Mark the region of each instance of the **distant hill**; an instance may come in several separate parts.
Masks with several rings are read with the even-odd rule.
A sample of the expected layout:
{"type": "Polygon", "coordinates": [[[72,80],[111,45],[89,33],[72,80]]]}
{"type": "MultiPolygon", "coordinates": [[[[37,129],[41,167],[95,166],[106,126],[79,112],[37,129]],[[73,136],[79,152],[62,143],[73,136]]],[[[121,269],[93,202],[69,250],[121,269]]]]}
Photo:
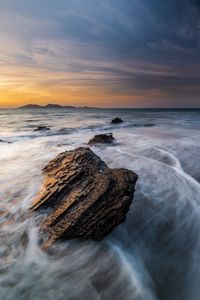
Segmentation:
{"type": "Polygon", "coordinates": [[[65,108],[63,106],[56,104],[48,104],[43,108],[52,109],[60,109],[65,108]]]}
{"type": "Polygon", "coordinates": [[[48,104],[44,106],[33,104],[27,104],[29,105],[22,106],[17,109],[81,109],[79,108],[86,109],[91,109],[93,108],[94,110],[94,107],[84,107],[68,106],[64,106],[57,104],[48,104]]]}
{"type": "Polygon", "coordinates": [[[37,109],[44,108],[42,106],[33,104],[29,104],[18,108],[19,109],[37,109]]]}

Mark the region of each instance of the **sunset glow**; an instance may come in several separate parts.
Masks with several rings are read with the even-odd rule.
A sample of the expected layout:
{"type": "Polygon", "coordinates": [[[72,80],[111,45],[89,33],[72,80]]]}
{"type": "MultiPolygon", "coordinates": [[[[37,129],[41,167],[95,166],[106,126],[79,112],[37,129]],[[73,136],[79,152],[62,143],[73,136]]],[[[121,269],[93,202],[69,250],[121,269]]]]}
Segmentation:
{"type": "Polygon", "coordinates": [[[0,0],[1,7],[0,14],[0,107],[13,107],[31,103],[39,104],[56,103],[68,105],[108,107],[200,107],[200,93],[199,18],[200,14],[198,2],[194,1],[183,1],[180,8],[180,4],[175,4],[172,11],[171,0],[163,6],[159,1],[150,2],[146,1],[95,1],[87,0],[83,2],[77,0],[41,1],[20,1],[14,0],[8,1],[0,0]]]}

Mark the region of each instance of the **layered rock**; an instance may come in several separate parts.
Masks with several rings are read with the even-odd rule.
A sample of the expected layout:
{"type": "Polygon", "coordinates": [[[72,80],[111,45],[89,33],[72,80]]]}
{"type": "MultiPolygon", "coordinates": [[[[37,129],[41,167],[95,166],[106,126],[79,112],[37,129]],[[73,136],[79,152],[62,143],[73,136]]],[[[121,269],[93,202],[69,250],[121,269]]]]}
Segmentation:
{"type": "Polygon", "coordinates": [[[108,144],[113,143],[114,139],[115,140],[112,133],[108,133],[104,134],[100,134],[96,135],[90,140],[89,140],[88,144],[91,145],[99,144],[101,143],[105,144],[103,143],[108,144]]]}
{"type": "Polygon", "coordinates": [[[45,167],[43,171],[44,175],[44,181],[41,189],[30,208],[31,212],[46,212],[45,217],[40,226],[41,244],[44,249],[48,249],[55,241],[62,240],[80,238],[96,240],[101,240],[115,228],[119,224],[124,222],[125,218],[133,199],[135,184],[137,180],[137,176],[134,172],[124,169],[111,169],[97,156],[88,148],[81,147],[71,151],[65,152],[60,154],[45,167]]]}

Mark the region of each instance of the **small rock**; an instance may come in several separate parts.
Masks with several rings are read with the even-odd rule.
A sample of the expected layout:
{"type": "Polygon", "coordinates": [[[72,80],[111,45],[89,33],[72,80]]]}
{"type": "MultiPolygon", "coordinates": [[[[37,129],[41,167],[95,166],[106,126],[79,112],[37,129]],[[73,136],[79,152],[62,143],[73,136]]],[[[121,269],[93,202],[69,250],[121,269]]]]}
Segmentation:
{"type": "Polygon", "coordinates": [[[50,128],[45,126],[39,126],[35,129],[33,130],[35,131],[50,131],[50,128]]]}
{"type": "Polygon", "coordinates": [[[88,144],[91,145],[102,143],[113,143],[114,139],[115,140],[112,133],[108,133],[104,134],[100,134],[96,135],[90,140],[89,140],[88,144]]]}
{"type": "Polygon", "coordinates": [[[12,143],[1,139],[0,139],[0,143],[5,143],[9,144],[12,143]]]}
{"type": "Polygon", "coordinates": [[[122,119],[117,117],[117,118],[112,119],[111,123],[114,124],[124,123],[123,122],[123,120],[122,119]]]}
{"type": "Polygon", "coordinates": [[[137,175],[132,171],[124,169],[111,169],[96,155],[88,148],[81,147],[74,150],[65,152],[60,154],[43,169],[44,181],[40,191],[36,197],[30,208],[30,212],[45,212],[44,220],[39,224],[40,228],[40,242],[43,249],[46,250],[57,241],[61,241],[78,238],[89,239],[100,241],[113,230],[116,226],[125,221],[126,215],[133,200],[137,175]]]}

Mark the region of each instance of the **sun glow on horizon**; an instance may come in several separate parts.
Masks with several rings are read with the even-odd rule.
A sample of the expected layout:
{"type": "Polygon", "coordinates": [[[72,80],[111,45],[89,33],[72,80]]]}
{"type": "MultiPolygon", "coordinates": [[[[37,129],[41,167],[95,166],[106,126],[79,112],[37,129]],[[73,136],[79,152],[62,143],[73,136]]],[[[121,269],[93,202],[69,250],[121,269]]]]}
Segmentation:
{"type": "Polygon", "coordinates": [[[113,81],[118,80],[117,76],[113,76],[99,73],[81,73],[57,71],[53,71],[43,68],[39,69],[35,68],[14,66],[13,68],[4,66],[3,71],[0,75],[0,107],[16,107],[28,104],[34,104],[45,105],[51,103],[66,105],[84,106],[105,107],[120,107],[129,106],[138,106],[138,100],[144,100],[147,95],[138,94],[134,95],[124,91],[116,93],[113,87],[113,81]]]}

